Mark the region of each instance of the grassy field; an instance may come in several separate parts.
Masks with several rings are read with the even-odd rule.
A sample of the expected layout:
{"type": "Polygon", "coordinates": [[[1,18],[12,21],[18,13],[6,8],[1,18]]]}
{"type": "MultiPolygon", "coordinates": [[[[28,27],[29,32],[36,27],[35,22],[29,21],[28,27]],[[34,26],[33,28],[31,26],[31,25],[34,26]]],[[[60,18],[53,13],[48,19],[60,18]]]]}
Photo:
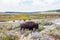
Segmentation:
{"type": "Polygon", "coordinates": [[[0,20],[20,20],[33,19],[46,19],[51,18],[49,19],[54,18],[60,18],[60,14],[56,13],[55,14],[53,13],[49,14],[51,13],[47,13],[35,14],[23,14],[19,13],[21,14],[0,14],[0,20]]]}
{"type": "MultiPolygon", "coordinates": [[[[42,38],[46,37],[46,35],[49,36],[49,34],[52,34],[53,35],[53,34],[56,35],[56,32],[57,32],[57,35],[60,32],[60,26],[58,27],[58,25],[54,25],[51,29],[54,28],[55,26],[58,27],[57,29],[56,28],[52,30],[46,29],[44,28],[45,25],[48,21],[51,21],[51,19],[56,19],[56,18],[60,18],[60,14],[15,14],[13,15],[13,14],[12,15],[11,14],[0,14],[0,20],[6,20],[7,21],[7,20],[27,20],[27,19],[34,19],[35,20],[35,19],[39,19],[40,24],[39,24],[39,29],[38,30],[40,31],[40,33],[42,33],[42,35],[43,37],[42,38]],[[41,22],[40,22],[41,19],[41,22]],[[59,32],[58,29],[59,29],[59,32]],[[45,20],[46,20],[46,21],[45,20]]],[[[21,32],[20,32],[20,23],[19,22],[11,22],[9,23],[9,22],[0,22],[0,40],[19,40],[19,38],[21,37],[21,34],[20,34],[21,32]],[[16,34],[16,32],[18,33],[16,34]],[[13,35],[11,36],[11,34],[13,35]],[[13,36],[13,39],[12,39],[13,36]],[[1,35],[3,35],[1,36],[1,35]],[[17,35],[18,34],[18,35],[17,35]]],[[[60,37],[60,36],[56,36],[56,37],[60,37]]],[[[60,40],[60,39],[59,39],[60,40]]]]}

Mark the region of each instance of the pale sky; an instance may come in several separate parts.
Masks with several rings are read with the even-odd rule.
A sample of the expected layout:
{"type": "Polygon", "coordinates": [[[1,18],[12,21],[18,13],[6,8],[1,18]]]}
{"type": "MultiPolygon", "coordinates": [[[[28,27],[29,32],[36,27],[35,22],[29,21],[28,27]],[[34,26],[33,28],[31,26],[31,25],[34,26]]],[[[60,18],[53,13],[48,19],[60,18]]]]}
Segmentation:
{"type": "Polygon", "coordinates": [[[51,10],[60,9],[60,0],[0,0],[0,12],[10,11],[21,12],[28,12],[41,11],[51,10]]]}

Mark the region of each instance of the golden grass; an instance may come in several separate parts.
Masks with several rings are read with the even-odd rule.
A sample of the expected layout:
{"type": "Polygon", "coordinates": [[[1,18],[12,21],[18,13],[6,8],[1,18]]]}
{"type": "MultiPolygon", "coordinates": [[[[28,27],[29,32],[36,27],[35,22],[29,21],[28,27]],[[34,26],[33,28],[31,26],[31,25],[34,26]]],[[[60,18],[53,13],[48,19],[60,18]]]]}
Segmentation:
{"type": "Polygon", "coordinates": [[[48,18],[46,19],[51,18],[60,18],[60,14],[13,14],[15,15],[11,14],[13,15],[7,14],[0,14],[0,20],[20,20],[33,19],[41,19],[45,18],[43,19],[48,18]],[[35,16],[31,18],[30,17],[30,16],[35,16]]]}

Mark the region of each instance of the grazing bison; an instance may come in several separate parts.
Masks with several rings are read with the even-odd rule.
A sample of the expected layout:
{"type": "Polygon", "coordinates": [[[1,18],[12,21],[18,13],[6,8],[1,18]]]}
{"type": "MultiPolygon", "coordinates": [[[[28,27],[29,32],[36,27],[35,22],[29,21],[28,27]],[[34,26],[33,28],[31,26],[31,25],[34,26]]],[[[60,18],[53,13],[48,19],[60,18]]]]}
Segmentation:
{"type": "Polygon", "coordinates": [[[38,23],[36,23],[32,21],[28,21],[26,22],[25,22],[20,25],[21,29],[22,31],[22,29],[26,29],[33,30],[33,28],[38,29],[38,23]]]}

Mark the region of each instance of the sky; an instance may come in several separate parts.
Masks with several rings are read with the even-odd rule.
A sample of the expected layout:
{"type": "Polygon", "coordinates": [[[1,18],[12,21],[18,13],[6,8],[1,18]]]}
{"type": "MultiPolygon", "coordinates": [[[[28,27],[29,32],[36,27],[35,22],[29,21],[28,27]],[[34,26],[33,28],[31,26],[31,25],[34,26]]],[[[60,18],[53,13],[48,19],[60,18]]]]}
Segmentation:
{"type": "Polygon", "coordinates": [[[13,12],[11,11],[18,12],[33,12],[40,11],[53,10],[60,9],[60,0],[0,0],[0,12],[10,11],[13,12]]]}

